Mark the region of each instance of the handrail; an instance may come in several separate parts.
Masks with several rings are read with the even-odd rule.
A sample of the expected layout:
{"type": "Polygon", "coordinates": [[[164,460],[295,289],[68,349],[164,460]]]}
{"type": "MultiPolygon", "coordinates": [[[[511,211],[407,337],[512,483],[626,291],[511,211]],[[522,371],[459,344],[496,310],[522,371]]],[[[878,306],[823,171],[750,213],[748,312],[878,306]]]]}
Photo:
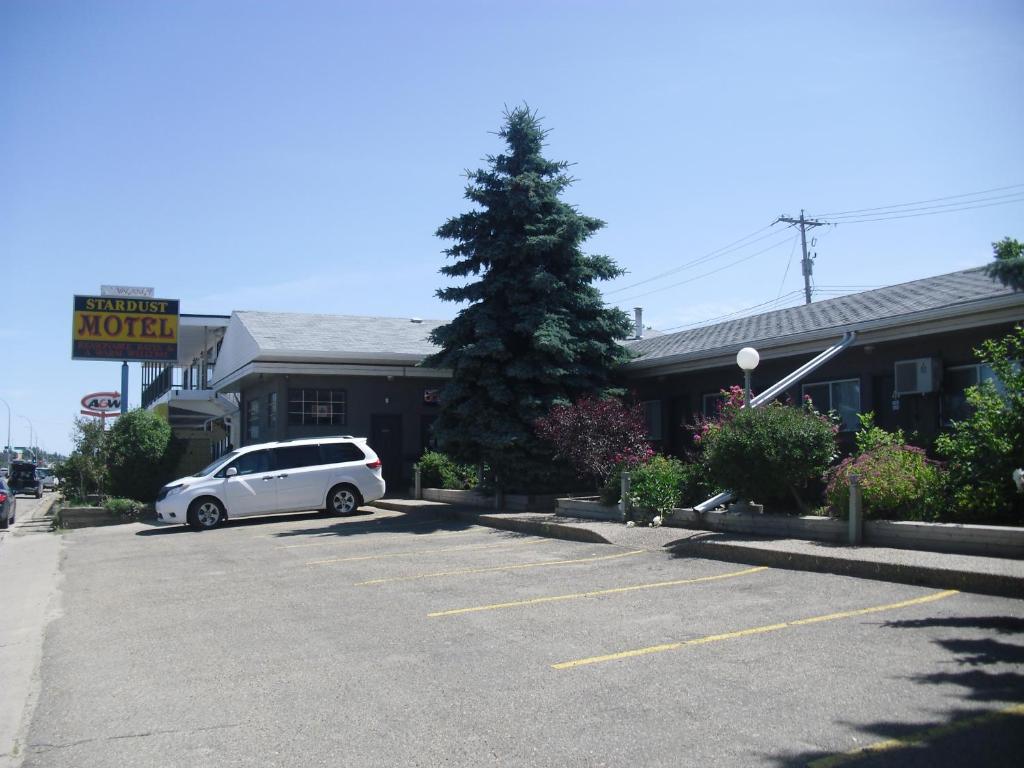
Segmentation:
{"type": "MultiPolygon", "coordinates": [[[[756,408],[772,400],[778,395],[833,358],[852,344],[856,337],[856,331],[847,331],[840,340],[757,396],[752,398],[749,404],[743,407],[756,408]]],[[[694,510],[699,513],[708,511],[731,500],[736,495],[731,491],[724,491],[695,506],[694,510]]]]}

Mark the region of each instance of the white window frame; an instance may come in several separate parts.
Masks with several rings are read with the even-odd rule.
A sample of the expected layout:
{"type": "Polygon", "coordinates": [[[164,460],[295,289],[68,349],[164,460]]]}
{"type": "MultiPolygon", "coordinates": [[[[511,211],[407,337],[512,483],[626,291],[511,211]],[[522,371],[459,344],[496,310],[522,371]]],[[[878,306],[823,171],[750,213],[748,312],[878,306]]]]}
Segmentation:
{"type": "MultiPolygon", "coordinates": [[[[828,406],[825,410],[829,412],[836,410],[833,403],[833,385],[854,383],[857,387],[857,397],[858,401],[856,413],[861,413],[863,400],[861,390],[861,382],[860,378],[847,378],[843,379],[829,380],[805,383],[801,385],[801,400],[807,395],[806,388],[815,387],[828,386],[829,400],[828,406]]],[[[849,427],[845,424],[840,422],[839,428],[841,432],[855,432],[859,427],[859,423],[849,427]]]]}

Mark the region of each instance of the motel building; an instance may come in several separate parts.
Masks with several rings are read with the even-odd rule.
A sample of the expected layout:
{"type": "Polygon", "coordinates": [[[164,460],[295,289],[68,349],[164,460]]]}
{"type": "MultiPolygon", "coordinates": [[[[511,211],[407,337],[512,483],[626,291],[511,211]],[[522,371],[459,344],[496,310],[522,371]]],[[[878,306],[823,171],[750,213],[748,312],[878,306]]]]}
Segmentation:
{"type": "MultiPolygon", "coordinates": [[[[743,374],[736,366],[736,352],[747,345],[758,349],[761,361],[752,374],[753,392],[761,392],[829,349],[829,359],[790,384],[779,396],[798,402],[807,395],[821,411],[835,410],[841,418],[841,437],[850,446],[858,412],[874,411],[879,426],[916,433],[927,442],[967,411],[963,390],[994,375],[971,353],[982,341],[1003,336],[1024,319],[1024,293],[1007,288],[975,268],[672,333],[645,332],[638,317],[634,338],[624,342],[635,355],[616,375],[646,411],[650,439],[661,452],[682,456],[692,445],[691,425],[698,414],[713,415],[720,389],[743,383],[743,374]]],[[[391,493],[405,494],[412,483],[412,465],[431,443],[430,427],[439,412],[441,391],[450,372],[420,367],[422,360],[437,349],[427,339],[431,330],[446,321],[406,318],[239,311],[227,316],[180,315],[178,359],[142,364],[143,406],[165,414],[179,436],[189,439],[191,471],[233,446],[305,437],[345,434],[365,437],[381,458],[391,493]]]]}

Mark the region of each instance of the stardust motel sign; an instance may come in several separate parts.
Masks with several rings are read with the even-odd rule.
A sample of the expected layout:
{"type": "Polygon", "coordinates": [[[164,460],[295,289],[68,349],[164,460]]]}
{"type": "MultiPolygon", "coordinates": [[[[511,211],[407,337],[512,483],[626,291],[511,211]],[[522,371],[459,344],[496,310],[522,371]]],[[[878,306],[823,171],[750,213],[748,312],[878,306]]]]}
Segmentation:
{"type": "Polygon", "coordinates": [[[74,296],[72,360],[148,361],[175,361],[178,353],[179,301],[175,300],[136,297],[128,298],[105,296],[74,296]]]}

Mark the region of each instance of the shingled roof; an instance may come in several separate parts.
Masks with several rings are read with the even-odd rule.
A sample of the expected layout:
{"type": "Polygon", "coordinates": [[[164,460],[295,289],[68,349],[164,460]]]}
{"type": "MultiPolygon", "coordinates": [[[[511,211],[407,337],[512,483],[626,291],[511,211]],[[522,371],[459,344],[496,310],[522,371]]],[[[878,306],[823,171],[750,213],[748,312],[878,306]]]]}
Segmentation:
{"type": "Polygon", "coordinates": [[[911,321],[922,314],[935,313],[964,314],[997,301],[1019,299],[1021,315],[1024,319],[1024,293],[1015,292],[986,275],[983,268],[974,268],[789,308],[772,311],[703,327],[632,341],[627,344],[638,355],[629,366],[646,367],[671,358],[713,356],[746,343],[762,349],[785,345],[797,337],[818,333],[825,335],[832,332],[837,336],[860,325],[889,321],[894,325],[911,321]]]}
{"type": "Polygon", "coordinates": [[[439,350],[428,338],[432,329],[447,322],[442,320],[424,320],[403,318],[250,311],[239,311],[235,314],[258,346],[262,357],[280,355],[292,356],[297,352],[323,353],[341,357],[364,354],[429,355],[439,350]]]}

